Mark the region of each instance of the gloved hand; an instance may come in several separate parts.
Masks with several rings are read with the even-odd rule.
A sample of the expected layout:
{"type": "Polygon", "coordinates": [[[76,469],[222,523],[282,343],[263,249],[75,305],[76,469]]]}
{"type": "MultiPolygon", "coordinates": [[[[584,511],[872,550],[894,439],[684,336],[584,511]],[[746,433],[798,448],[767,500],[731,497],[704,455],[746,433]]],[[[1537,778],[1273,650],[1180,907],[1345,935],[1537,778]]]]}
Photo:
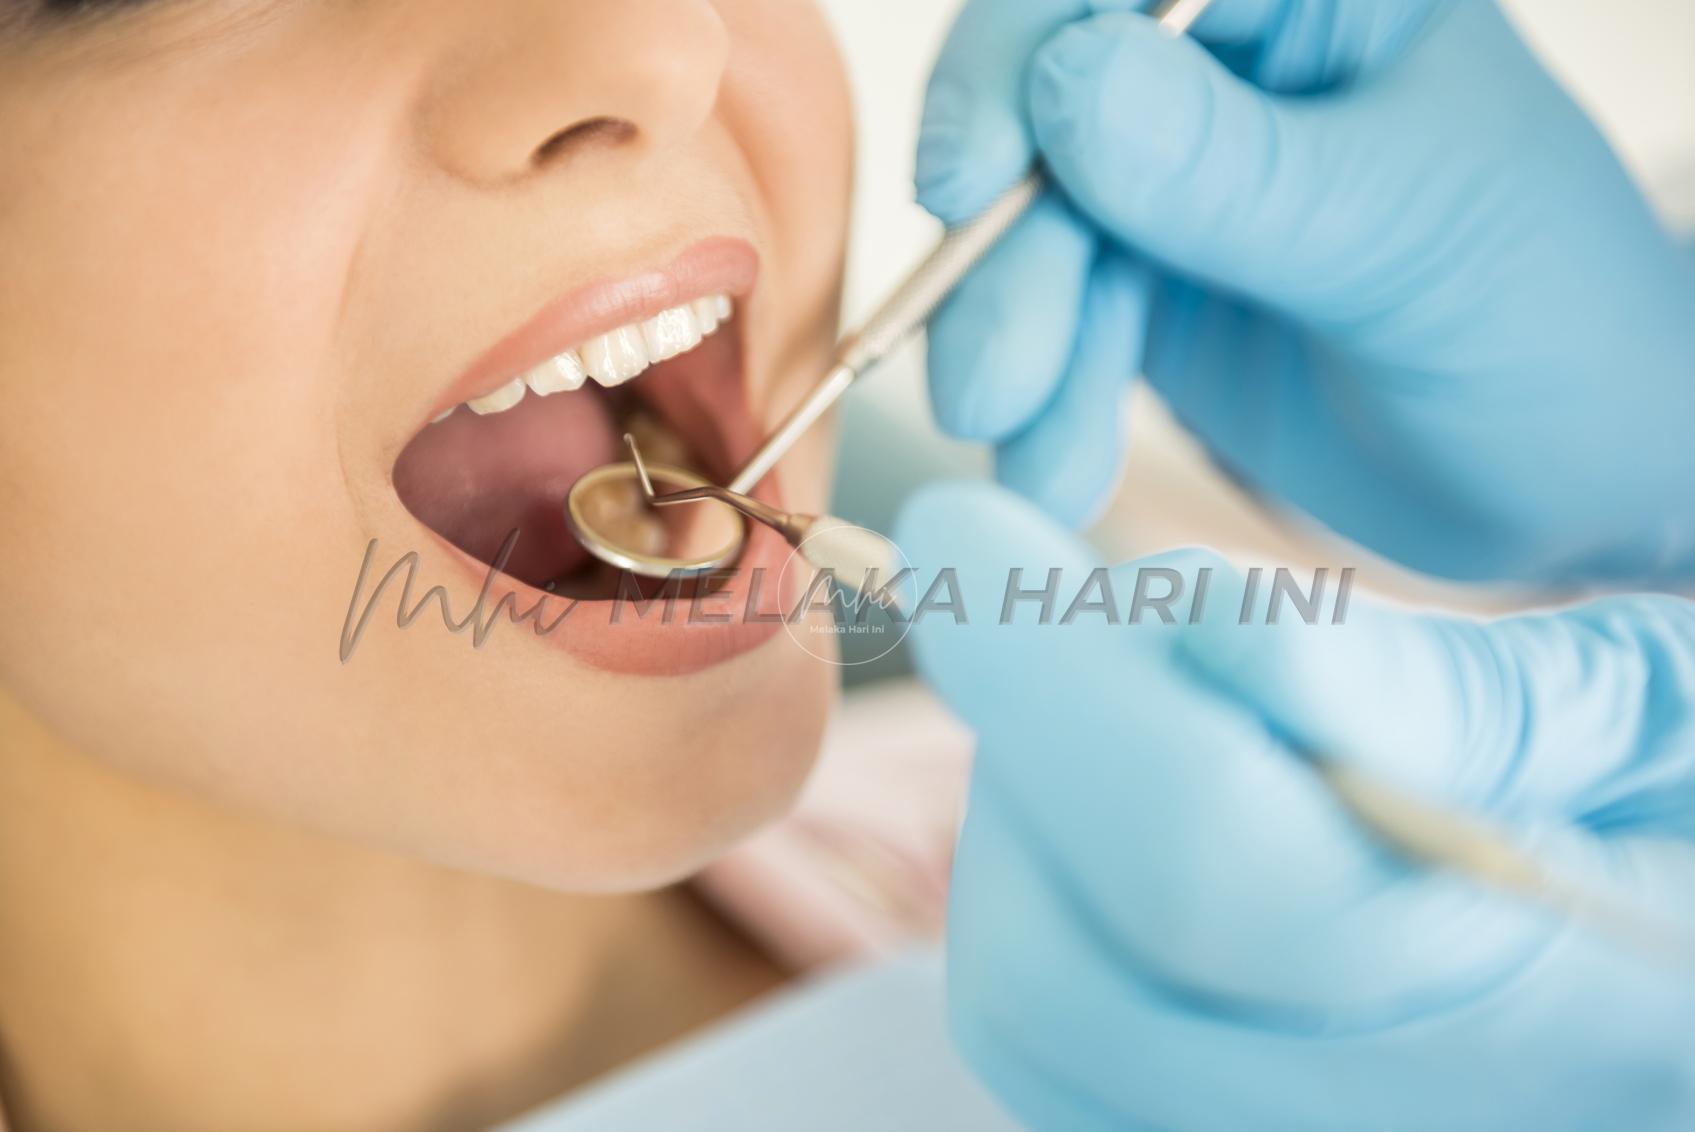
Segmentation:
{"type": "Polygon", "coordinates": [[[950,223],[973,215],[1039,157],[1063,191],[1038,206],[965,284],[930,327],[931,388],[937,419],[953,435],[997,443],[999,479],[1070,523],[1081,523],[1105,500],[1122,459],[1121,403],[1138,368],[1229,471],[1369,547],[1421,570],[1459,578],[1651,577],[1695,570],[1695,261],[1661,229],[1595,128],[1531,56],[1493,4],[1474,0],[1216,0],[1184,40],[1164,35],[1128,0],[968,0],[931,81],[918,160],[920,202],[950,223]]]}
{"type": "MultiPolygon", "coordinates": [[[[946,611],[924,615],[910,628],[922,673],[980,738],[970,801],[956,862],[947,931],[952,1029],[968,1062],[1033,1130],[1301,1130],[1669,1130],[1695,1128],[1695,967],[1645,953],[1454,876],[1414,869],[1383,850],[1326,791],[1298,750],[1326,752],[1424,797],[1484,814],[1516,831],[1563,875],[1695,933],[1695,603],[1663,597],[1606,600],[1564,613],[1481,623],[1391,612],[1354,598],[1340,627],[1327,601],[1319,623],[1237,624],[1242,582],[1208,552],[1180,552],[1122,566],[1111,574],[1120,623],[1129,617],[1138,567],[1178,570],[1188,584],[1167,628],[1149,611],[1140,625],[1108,624],[1098,611],[1060,622],[1097,560],[1025,501],[984,485],[930,487],[906,507],[895,536],[926,587],[939,569],[955,567],[964,626],[946,611]],[[1060,566],[1052,624],[1038,626],[1035,602],[1019,603],[1011,625],[998,624],[1010,566],[1032,590],[1060,566]],[[1187,621],[1199,568],[1214,569],[1199,625],[1187,621]]],[[[1165,596],[1169,579],[1145,574],[1147,596],[1165,596]]]]}

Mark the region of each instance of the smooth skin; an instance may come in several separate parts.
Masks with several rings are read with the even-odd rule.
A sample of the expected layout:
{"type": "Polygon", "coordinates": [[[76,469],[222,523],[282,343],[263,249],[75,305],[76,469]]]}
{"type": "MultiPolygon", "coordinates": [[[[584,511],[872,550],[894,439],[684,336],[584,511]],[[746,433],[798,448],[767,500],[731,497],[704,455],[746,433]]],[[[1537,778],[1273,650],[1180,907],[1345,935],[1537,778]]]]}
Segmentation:
{"type": "MultiPolygon", "coordinates": [[[[22,0],[0,0],[0,383],[0,878],[0,1091],[19,1132],[470,1129],[491,1124],[744,998],[771,978],[677,901],[617,896],[682,877],[786,807],[811,766],[836,674],[783,639],[696,675],[659,682],[598,671],[524,632],[494,632],[481,650],[425,620],[404,633],[380,617],[346,666],[338,640],[366,543],[421,554],[421,576],[468,609],[476,590],[395,495],[390,470],[450,382],[546,303],[579,287],[661,266],[705,236],[744,237],[762,253],[762,284],[737,315],[747,339],[749,401],[773,419],[823,366],[833,342],[851,176],[850,111],[845,79],[821,13],[793,0],[371,0],[158,0],[36,21],[22,0]]],[[[828,441],[818,437],[783,469],[789,502],[817,510],[827,485],[828,441]]]]}
{"type": "Polygon", "coordinates": [[[1494,4],[1477,0],[1215,0],[1183,40],[1166,37],[1132,4],[1103,0],[972,0],[960,14],[931,81],[918,160],[919,201],[948,222],[971,215],[1039,158],[1058,186],[941,310],[930,333],[931,392],[938,421],[957,436],[996,444],[999,480],[1075,526],[1096,513],[1114,488],[1123,453],[1122,405],[1140,371],[1228,472],[1276,504],[1301,509],[1346,537],[1416,569],[1454,578],[1666,580],[1695,572],[1695,447],[1687,439],[1695,405],[1695,259],[1662,228],[1591,122],[1534,59],[1494,4]]]}

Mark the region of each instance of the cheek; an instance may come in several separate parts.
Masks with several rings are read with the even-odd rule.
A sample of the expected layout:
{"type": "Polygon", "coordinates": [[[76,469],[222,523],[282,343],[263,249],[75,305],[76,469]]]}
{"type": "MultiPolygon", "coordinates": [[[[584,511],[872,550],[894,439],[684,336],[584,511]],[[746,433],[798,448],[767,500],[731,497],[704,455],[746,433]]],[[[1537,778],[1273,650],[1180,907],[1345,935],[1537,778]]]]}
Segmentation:
{"type": "MultiPolygon", "coordinates": [[[[773,226],[774,262],[767,263],[763,292],[781,295],[781,321],[793,331],[771,349],[769,367],[758,377],[776,386],[764,399],[774,406],[788,406],[819,378],[837,331],[853,182],[853,122],[847,76],[832,33],[817,5],[803,0],[715,0],[732,36],[731,64],[722,91],[720,110],[762,193],[773,226]]],[[[817,510],[826,507],[833,447],[829,430],[819,427],[801,441],[788,458],[784,480],[786,499],[797,508],[817,510]]]]}
{"type": "MultiPolygon", "coordinates": [[[[349,548],[358,544],[337,469],[332,428],[337,305],[380,153],[382,99],[305,72],[322,62],[303,55],[295,62],[188,58],[139,81],[132,71],[30,81],[35,97],[0,101],[8,142],[30,155],[26,168],[0,173],[0,370],[9,410],[0,417],[0,470],[7,524],[31,533],[0,550],[0,677],[30,696],[41,712],[95,751],[133,743],[136,723],[172,715],[186,688],[218,685],[222,669],[283,678],[304,622],[297,598],[333,573],[341,590],[349,548]],[[300,94],[322,89],[321,105],[300,94]]],[[[188,729],[208,736],[227,722],[201,715],[188,729]]],[[[340,616],[327,601],[309,612],[315,627],[340,616]]],[[[183,743],[160,722],[158,746],[183,743]]]]}
{"type": "Polygon", "coordinates": [[[7,471],[48,521],[64,524],[60,537],[92,540],[86,569],[110,571],[116,553],[130,569],[189,549],[186,536],[211,517],[226,532],[276,501],[302,469],[334,467],[320,458],[332,406],[335,314],[375,169],[374,144],[345,113],[301,103],[302,78],[279,79],[274,94],[247,86],[238,98],[217,100],[186,67],[183,74],[151,84],[147,100],[126,102],[120,88],[78,91],[77,129],[64,130],[51,107],[8,117],[28,152],[34,189],[3,183],[0,364],[12,410],[5,417],[7,471]]]}
{"type": "MultiPolygon", "coordinates": [[[[721,108],[767,198],[777,228],[780,255],[806,273],[804,296],[819,306],[837,298],[851,202],[853,166],[852,112],[846,73],[828,25],[816,5],[794,0],[718,0],[719,8],[732,33],[732,61],[723,86],[721,108]]],[[[834,325],[834,307],[803,312],[820,315],[826,324],[834,325]]]]}
{"type": "MultiPolygon", "coordinates": [[[[724,90],[740,125],[786,150],[789,160],[805,159],[807,168],[783,168],[780,172],[810,178],[815,186],[845,193],[852,162],[852,105],[846,69],[830,27],[817,4],[792,0],[717,0],[720,12],[731,32],[733,48],[724,90]]],[[[833,195],[827,201],[837,203],[846,198],[833,195]]]]}

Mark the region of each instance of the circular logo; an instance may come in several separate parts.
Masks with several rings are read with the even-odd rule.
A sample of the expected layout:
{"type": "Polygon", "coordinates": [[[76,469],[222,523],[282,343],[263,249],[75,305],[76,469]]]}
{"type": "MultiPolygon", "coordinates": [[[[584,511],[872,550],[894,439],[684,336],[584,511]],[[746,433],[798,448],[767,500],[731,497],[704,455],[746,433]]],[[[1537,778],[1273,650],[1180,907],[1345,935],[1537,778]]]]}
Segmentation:
{"type": "Polygon", "coordinates": [[[802,596],[782,620],[789,637],[811,656],[842,668],[860,666],[879,661],[897,648],[910,630],[910,619],[898,605],[900,584],[914,575],[912,566],[898,545],[878,532],[844,523],[828,524],[827,519],[790,553],[779,573],[779,593],[802,592],[802,596]],[[805,586],[788,587],[789,569],[794,565],[808,578],[805,586]],[[844,652],[850,652],[853,659],[843,659],[844,652]],[[851,649],[842,648],[851,640],[851,649]]]}

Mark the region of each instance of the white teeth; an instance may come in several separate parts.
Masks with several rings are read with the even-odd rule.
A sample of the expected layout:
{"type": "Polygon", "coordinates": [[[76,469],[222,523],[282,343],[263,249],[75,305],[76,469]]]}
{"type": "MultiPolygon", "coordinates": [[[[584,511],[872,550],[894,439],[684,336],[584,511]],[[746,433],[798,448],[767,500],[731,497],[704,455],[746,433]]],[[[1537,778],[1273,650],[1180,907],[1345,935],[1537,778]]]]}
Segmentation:
{"type": "Polygon", "coordinates": [[[430,423],[433,424],[439,423],[452,416],[458,406],[450,407],[450,408],[433,418],[430,423]]]}
{"type": "Polygon", "coordinates": [[[697,323],[703,334],[711,334],[717,329],[721,321],[718,311],[718,305],[714,299],[709,297],[698,300],[691,304],[691,311],[697,323]]]}
{"type": "Polygon", "coordinates": [[[679,307],[666,311],[642,324],[641,330],[649,361],[654,364],[680,355],[696,347],[703,338],[703,331],[690,307],[679,307]]]}
{"type": "Polygon", "coordinates": [[[487,395],[467,401],[467,406],[477,415],[487,415],[504,411],[516,405],[524,398],[526,387],[523,378],[515,378],[505,385],[487,395]]]}
{"type": "MultiPolygon", "coordinates": [[[[528,391],[540,396],[579,390],[589,377],[604,387],[615,387],[635,378],[653,365],[690,352],[733,315],[733,302],[725,295],[712,295],[666,311],[641,323],[629,325],[592,339],[575,350],[567,350],[490,393],[464,403],[479,416],[502,412],[520,403],[528,391]]],[[[452,409],[435,419],[437,422],[451,415],[452,409]]]]}
{"type": "Polygon", "coordinates": [[[591,340],[580,349],[587,373],[603,386],[610,387],[619,385],[635,377],[648,368],[649,361],[640,328],[636,326],[626,326],[591,340]]]}
{"type": "Polygon", "coordinates": [[[527,385],[537,395],[546,396],[554,393],[575,391],[583,386],[587,375],[582,362],[576,351],[567,351],[534,368],[525,378],[527,385]]]}

